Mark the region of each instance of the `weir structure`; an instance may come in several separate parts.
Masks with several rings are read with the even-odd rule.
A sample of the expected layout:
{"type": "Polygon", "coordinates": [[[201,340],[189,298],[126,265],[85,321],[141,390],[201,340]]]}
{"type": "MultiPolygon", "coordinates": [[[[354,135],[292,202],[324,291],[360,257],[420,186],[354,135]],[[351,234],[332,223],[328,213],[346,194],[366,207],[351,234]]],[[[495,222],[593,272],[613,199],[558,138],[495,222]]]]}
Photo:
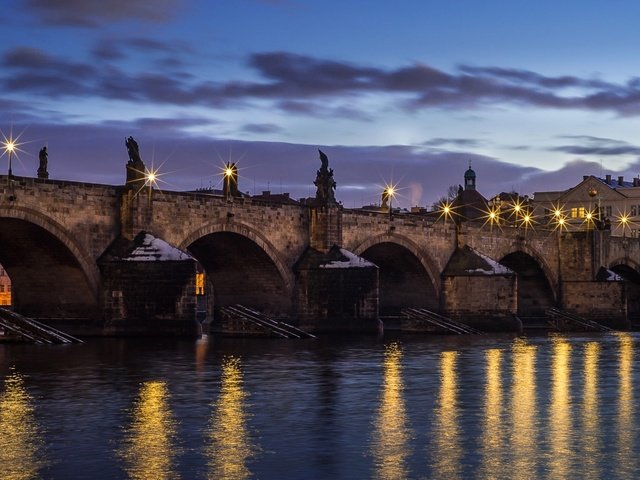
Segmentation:
{"type": "Polygon", "coordinates": [[[460,219],[445,215],[347,209],[335,201],[333,173],[323,152],[315,181],[316,197],[303,202],[285,202],[242,195],[231,178],[223,193],[158,191],[134,150],[127,168],[129,182],[119,186],[0,175],[0,262],[10,276],[13,287],[13,309],[20,314],[62,326],[75,334],[140,333],[195,334],[216,318],[216,309],[239,304],[310,331],[378,331],[406,308],[423,309],[460,320],[480,330],[516,330],[530,322],[554,308],[597,321],[616,328],[630,328],[640,315],[640,239],[611,236],[610,230],[594,228],[574,232],[542,225],[487,223],[486,219],[460,219]]]}

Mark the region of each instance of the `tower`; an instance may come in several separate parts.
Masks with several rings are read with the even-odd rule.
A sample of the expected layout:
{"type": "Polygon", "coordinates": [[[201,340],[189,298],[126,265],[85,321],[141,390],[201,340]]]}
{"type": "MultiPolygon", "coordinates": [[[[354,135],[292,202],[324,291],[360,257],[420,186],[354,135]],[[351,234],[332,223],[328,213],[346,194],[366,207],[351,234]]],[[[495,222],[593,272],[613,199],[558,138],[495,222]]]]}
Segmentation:
{"type": "Polygon", "coordinates": [[[468,169],[465,173],[464,176],[465,190],[476,190],[476,175],[474,171],[472,169],[470,165],[468,169]]]}

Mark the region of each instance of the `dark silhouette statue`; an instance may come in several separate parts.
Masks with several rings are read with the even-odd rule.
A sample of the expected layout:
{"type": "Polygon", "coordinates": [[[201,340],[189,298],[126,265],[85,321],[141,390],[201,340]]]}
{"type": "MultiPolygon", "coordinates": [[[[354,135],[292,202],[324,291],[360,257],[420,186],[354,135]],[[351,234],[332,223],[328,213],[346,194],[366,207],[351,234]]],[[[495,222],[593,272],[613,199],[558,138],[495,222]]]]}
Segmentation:
{"type": "Polygon", "coordinates": [[[127,178],[126,182],[129,186],[145,180],[145,165],[140,156],[138,143],[130,136],[124,141],[128,152],[129,160],[126,165],[127,178]]]}
{"type": "Polygon", "coordinates": [[[321,163],[321,167],[317,172],[316,179],[313,184],[317,187],[315,200],[316,204],[322,206],[333,205],[337,203],[335,199],[334,191],[336,187],[336,183],[333,177],[333,169],[328,169],[328,157],[320,149],[319,152],[321,163]]]}
{"type": "Polygon", "coordinates": [[[37,172],[37,178],[45,179],[49,179],[49,174],[47,170],[48,166],[48,155],[47,148],[45,145],[39,152],[39,166],[37,172]]]}

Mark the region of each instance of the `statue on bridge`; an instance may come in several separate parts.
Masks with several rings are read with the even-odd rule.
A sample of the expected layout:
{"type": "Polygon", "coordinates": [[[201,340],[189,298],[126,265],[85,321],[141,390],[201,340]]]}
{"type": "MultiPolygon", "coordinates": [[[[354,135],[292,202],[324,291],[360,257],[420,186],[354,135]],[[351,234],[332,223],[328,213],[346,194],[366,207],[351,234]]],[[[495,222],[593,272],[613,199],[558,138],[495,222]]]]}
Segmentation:
{"type": "Polygon", "coordinates": [[[317,172],[316,179],[313,184],[317,187],[315,202],[320,206],[333,205],[337,203],[335,199],[334,191],[336,187],[336,183],[333,177],[333,169],[328,169],[328,157],[320,149],[319,152],[321,163],[321,167],[317,172]]]}
{"type": "Polygon", "coordinates": [[[138,182],[144,182],[146,169],[145,165],[140,156],[138,143],[130,135],[125,141],[126,148],[129,156],[129,160],[126,165],[127,176],[126,181],[127,185],[132,185],[138,182]]]}
{"type": "Polygon", "coordinates": [[[49,174],[47,170],[48,164],[48,157],[47,146],[44,146],[39,152],[39,166],[37,172],[37,178],[44,179],[49,179],[49,174]]]}

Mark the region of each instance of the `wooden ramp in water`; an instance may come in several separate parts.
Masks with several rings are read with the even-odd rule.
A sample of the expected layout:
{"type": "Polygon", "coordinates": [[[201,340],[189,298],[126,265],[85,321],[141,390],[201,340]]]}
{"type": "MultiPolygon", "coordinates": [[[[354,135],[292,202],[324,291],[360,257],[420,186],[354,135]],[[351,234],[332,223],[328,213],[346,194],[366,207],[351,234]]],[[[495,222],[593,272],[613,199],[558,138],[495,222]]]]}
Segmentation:
{"type": "Polygon", "coordinates": [[[602,324],[556,308],[553,308],[546,311],[549,318],[549,324],[555,329],[559,331],[588,331],[611,332],[614,330],[602,324]]]}
{"type": "Polygon", "coordinates": [[[61,344],[82,343],[81,340],[40,322],[12,311],[5,308],[0,308],[0,327],[9,333],[20,337],[27,341],[39,344],[61,344]]]}
{"type": "Polygon", "coordinates": [[[224,306],[219,309],[222,321],[222,332],[231,335],[264,335],[282,338],[315,338],[315,336],[296,327],[281,321],[276,320],[261,312],[239,304],[224,306]]]}
{"type": "Polygon", "coordinates": [[[402,315],[411,320],[429,327],[431,331],[442,333],[461,334],[484,334],[484,333],[465,324],[423,308],[411,307],[402,308],[402,315]]]}

